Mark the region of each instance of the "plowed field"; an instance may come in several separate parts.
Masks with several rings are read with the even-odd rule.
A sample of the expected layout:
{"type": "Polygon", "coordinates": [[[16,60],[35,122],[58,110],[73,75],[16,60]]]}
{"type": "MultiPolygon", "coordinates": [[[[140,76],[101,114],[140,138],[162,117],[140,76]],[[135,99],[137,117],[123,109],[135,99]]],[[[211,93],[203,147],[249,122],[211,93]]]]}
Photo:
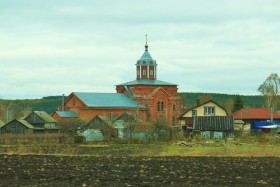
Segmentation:
{"type": "Polygon", "coordinates": [[[0,185],[3,186],[280,186],[280,158],[255,158],[233,157],[128,157],[117,157],[111,156],[107,157],[81,156],[52,156],[20,155],[0,155],[0,185]]]}

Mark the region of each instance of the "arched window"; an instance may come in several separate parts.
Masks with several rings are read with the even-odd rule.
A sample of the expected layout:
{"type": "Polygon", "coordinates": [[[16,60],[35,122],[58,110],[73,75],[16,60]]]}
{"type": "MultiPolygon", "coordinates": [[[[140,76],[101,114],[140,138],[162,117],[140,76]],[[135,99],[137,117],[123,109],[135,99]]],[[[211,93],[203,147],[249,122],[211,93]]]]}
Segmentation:
{"type": "Polygon", "coordinates": [[[153,76],[153,70],[150,70],[150,75],[153,76]]]}
{"type": "Polygon", "coordinates": [[[161,102],[161,111],[164,111],[164,102],[161,102]]]}

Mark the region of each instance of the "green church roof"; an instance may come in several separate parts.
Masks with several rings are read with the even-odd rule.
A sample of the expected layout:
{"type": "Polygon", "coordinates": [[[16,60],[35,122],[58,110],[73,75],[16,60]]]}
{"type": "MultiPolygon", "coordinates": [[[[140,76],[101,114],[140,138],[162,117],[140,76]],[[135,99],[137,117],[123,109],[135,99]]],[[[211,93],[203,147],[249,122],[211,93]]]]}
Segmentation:
{"type": "Polygon", "coordinates": [[[148,46],[146,42],[145,49],[145,50],[143,54],[139,60],[137,61],[137,65],[156,65],[156,61],[154,60],[153,59],[148,51],[148,46]]]}
{"type": "Polygon", "coordinates": [[[130,98],[126,95],[121,93],[99,93],[79,92],[74,92],[75,95],[83,102],[89,107],[96,107],[115,108],[144,108],[144,106],[139,104],[130,98]]]}
{"type": "Polygon", "coordinates": [[[136,80],[132,81],[117,85],[118,86],[123,86],[138,85],[150,85],[165,86],[163,85],[172,86],[176,86],[176,84],[174,84],[158,80],[150,80],[146,79],[142,79],[140,80],[136,80]]]}

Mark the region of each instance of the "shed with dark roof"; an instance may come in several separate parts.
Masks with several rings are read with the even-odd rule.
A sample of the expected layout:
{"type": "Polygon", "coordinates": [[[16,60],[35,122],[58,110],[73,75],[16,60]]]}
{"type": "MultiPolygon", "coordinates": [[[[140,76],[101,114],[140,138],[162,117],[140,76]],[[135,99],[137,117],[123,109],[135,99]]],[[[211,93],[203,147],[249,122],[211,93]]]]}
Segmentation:
{"type": "Polygon", "coordinates": [[[202,137],[209,138],[217,138],[228,137],[233,136],[234,126],[234,121],[232,116],[198,116],[194,117],[194,125],[193,127],[194,131],[200,132],[202,137]]]}

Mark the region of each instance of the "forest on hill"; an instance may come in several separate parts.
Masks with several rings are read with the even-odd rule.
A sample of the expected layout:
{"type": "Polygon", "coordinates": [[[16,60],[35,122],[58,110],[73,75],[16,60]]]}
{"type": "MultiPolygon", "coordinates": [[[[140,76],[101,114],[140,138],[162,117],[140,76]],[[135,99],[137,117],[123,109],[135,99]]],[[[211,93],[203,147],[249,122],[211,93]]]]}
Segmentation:
{"type": "MultiPolygon", "coordinates": [[[[182,101],[182,105],[186,107],[187,108],[191,108],[189,107],[195,106],[197,98],[198,100],[199,98],[201,103],[211,99],[223,106],[225,106],[228,101],[228,103],[235,100],[238,95],[234,94],[230,94],[210,93],[203,93],[183,92],[177,93],[178,94],[182,101]]],[[[264,97],[261,95],[239,95],[241,98],[244,104],[244,107],[265,107],[264,97]]]]}
{"type": "MultiPolygon", "coordinates": [[[[0,120],[5,122],[15,118],[20,118],[28,114],[32,111],[45,111],[50,114],[57,110],[58,106],[62,101],[62,96],[48,96],[41,99],[34,99],[12,100],[8,100],[0,99],[0,120]]],[[[211,99],[213,100],[222,106],[227,109],[228,113],[230,114],[233,107],[234,101],[237,95],[224,94],[212,93],[201,93],[183,92],[177,93],[181,99],[184,109],[190,108],[196,105],[196,100],[200,98],[200,103],[204,102],[211,99]]],[[[240,95],[245,107],[265,107],[265,103],[262,95],[240,95]]]]}

